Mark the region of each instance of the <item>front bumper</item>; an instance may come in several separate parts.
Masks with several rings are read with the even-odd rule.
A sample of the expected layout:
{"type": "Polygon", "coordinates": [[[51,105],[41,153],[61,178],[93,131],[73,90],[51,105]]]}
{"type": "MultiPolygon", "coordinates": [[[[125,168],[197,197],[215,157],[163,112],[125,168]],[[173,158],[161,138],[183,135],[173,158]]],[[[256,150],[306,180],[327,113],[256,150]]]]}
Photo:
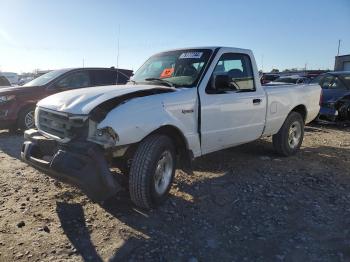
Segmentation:
{"type": "Polygon", "coordinates": [[[16,124],[18,116],[18,109],[19,105],[17,105],[11,101],[7,103],[0,103],[0,129],[5,129],[13,127],[16,124]]]}
{"type": "Polygon", "coordinates": [[[0,129],[8,129],[14,127],[16,124],[16,120],[6,120],[0,119],[0,129]]]}
{"type": "Polygon", "coordinates": [[[67,146],[58,145],[55,140],[42,136],[36,129],[25,130],[24,137],[25,140],[22,147],[21,156],[23,161],[35,167],[50,176],[60,181],[74,185],[78,187],[89,197],[95,201],[102,201],[116,194],[121,188],[110,171],[102,149],[98,146],[89,142],[72,142],[67,146]]]}
{"type": "Polygon", "coordinates": [[[324,119],[332,121],[336,121],[337,117],[338,117],[338,113],[336,109],[329,107],[322,106],[320,109],[319,115],[319,119],[324,119]]]}

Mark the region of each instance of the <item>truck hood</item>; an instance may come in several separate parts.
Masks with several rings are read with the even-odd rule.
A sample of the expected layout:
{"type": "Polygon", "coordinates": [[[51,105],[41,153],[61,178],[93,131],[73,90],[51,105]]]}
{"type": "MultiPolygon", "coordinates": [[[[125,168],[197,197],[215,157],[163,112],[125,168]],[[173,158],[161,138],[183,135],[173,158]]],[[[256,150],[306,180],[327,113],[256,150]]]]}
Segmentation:
{"type": "MultiPolygon", "coordinates": [[[[135,98],[137,93],[144,91],[160,90],[167,91],[165,90],[174,91],[174,88],[155,85],[113,85],[111,86],[101,86],[84,88],[73,90],[63,92],[52,95],[43,99],[39,101],[37,105],[40,107],[56,111],[64,112],[69,114],[80,115],[86,115],[90,113],[94,108],[107,101],[115,98],[125,96],[125,95],[135,93],[135,98]]],[[[155,93],[154,92],[150,92],[150,95],[155,93]]],[[[131,96],[127,96],[129,100],[131,96]]]]}

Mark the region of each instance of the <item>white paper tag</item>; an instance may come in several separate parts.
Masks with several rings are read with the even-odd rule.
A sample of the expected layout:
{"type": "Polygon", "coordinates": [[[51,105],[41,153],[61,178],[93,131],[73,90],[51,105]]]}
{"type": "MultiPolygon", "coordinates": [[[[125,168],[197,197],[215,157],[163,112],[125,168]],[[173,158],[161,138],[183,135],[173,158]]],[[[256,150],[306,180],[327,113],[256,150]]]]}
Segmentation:
{"type": "Polygon", "coordinates": [[[180,59],[197,59],[201,58],[201,57],[203,53],[204,52],[188,52],[186,53],[182,53],[179,58],[180,59]]]}

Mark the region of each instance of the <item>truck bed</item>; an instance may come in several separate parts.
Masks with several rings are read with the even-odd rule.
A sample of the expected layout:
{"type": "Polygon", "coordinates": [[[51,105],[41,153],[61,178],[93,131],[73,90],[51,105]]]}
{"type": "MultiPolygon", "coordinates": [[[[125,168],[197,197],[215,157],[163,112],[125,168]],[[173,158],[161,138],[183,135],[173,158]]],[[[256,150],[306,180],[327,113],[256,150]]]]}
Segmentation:
{"type": "Polygon", "coordinates": [[[267,136],[275,134],[279,130],[282,125],[288,114],[295,106],[300,104],[304,105],[307,111],[305,119],[305,123],[309,123],[316,118],[319,111],[319,101],[321,90],[320,86],[317,84],[288,84],[284,85],[267,85],[263,87],[266,92],[267,102],[266,127],[264,131],[263,136],[267,136]]]}

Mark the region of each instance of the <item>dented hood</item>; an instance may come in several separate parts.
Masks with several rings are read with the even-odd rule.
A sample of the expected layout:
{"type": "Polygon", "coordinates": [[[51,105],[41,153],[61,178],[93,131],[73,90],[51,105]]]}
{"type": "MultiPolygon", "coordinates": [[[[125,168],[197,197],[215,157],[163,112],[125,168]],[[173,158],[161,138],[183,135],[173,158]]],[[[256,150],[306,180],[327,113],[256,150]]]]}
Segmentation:
{"type": "Polygon", "coordinates": [[[39,101],[37,105],[41,107],[53,110],[72,114],[85,115],[89,114],[93,109],[102,103],[113,98],[123,96],[128,94],[135,93],[145,90],[160,89],[169,90],[173,90],[174,88],[162,86],[148,85],[114,85],[110,86],[103,86],[83,88],[74,90],[67,91],[55,94],[48,97],[44,99],[39,101]]]}

